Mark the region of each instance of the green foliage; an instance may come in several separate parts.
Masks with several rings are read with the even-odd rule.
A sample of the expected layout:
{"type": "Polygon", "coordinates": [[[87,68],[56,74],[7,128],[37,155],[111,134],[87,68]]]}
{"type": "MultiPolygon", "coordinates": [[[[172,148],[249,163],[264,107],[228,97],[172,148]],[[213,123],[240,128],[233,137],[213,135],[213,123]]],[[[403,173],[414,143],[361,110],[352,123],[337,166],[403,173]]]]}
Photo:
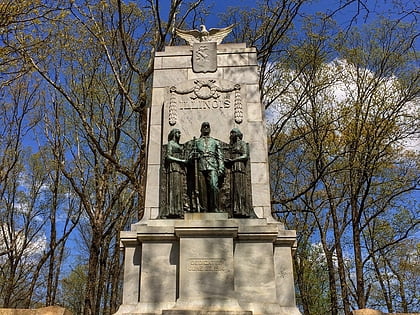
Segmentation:
{"type": "Polygon", "coordinates": [[[60,300],[63,306],[69,310],[74,314],[82,314],[83,312],[84,299],[86,287],[86,284],[88,280],[87,275],[87,265],[78,264],[67,276],[61,280],[61,296],[60,300]]]}
{"type": "Polygon", "coordinates": [[[305,312],[309,314],[328,314],[330,310],[329,301],[328,268],[322,248],[319,244],[311,244],[307,242],[300,242],[300,246],[295,254],[295,278],[297,282],[297,303],[300,305],[304,305],[305,312]]]}

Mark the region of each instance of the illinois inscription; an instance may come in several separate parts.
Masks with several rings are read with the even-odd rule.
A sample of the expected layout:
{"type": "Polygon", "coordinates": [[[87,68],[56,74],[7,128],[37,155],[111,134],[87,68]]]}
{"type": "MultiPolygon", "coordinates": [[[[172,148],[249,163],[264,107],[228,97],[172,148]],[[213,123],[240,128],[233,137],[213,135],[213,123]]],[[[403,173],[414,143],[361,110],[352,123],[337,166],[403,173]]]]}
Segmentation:
{"type": "Polygon", "coordinates": [[[178,111],[189,110],[228,110],[232,112],[236,123],[240,124],[243,120],[243,111],[241,93],[241,85],[225,80],[208,79],[202,80],[196,79],[198,80],[190,80],[176,86],[170,87],[169,91],[170,95],[169,104],[169,123],[172,127],[177,123],[178,117],[178,111]]]}

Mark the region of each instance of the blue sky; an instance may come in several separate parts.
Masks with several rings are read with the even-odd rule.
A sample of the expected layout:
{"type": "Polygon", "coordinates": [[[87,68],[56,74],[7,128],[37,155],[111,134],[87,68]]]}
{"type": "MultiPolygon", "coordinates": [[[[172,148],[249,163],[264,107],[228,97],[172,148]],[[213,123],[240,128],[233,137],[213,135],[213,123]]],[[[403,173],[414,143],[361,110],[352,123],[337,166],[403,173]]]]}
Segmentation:
{"type": "MultiPolygon", "coordinates": [[[[395,1],[389,0],[366,0],[356,1],[346,6],[341,10],[337,11],[343,2],[351,1],[333,0],[314,0],[302,5],[301,16],[313,14],[317,12],[323,12],[329,14],[338,11],[333,16],[342,26],[346,26],[352,22],[360,25],[371,21],[381,16],[391,18],[395,18],[400,17],[418,7],[417,1],[412,1],[404,0],[402,7],[394,7],[395,1]],[[362,3],[367,3],[368,8],[363,6],[362,3]]],[[[204,3],[211,6],[211,15],[204,20],[208,27],[223,27],[219,23],[218,15],[225,12],[230,7],[235,7],[239,6],[244,8],[248,7],[253,8],[260,1],[250,0],[231,0],[227,1],[205,0],[204,3]]],[[[404,20],[409,21],[415,19],[415,15],[407,15],[404,20]]]]}

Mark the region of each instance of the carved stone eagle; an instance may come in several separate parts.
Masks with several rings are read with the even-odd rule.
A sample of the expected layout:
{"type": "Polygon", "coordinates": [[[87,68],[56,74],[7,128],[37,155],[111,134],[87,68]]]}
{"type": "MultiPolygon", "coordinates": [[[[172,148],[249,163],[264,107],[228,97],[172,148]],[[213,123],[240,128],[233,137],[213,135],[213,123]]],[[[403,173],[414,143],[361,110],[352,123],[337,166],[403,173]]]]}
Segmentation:
{"type": "Polygon", "coordinates": [[[234,26],[235,25],[231,25],[225,28],[219,28],[221,29],[213,28],[209,30],[206,29],[205,25],[200,25],[200,30],[187,30],[175,29],[175,35],[180,37],[183,39],[191,46],[195,43],[204,42],[215,42],[219,45],[225,37],[230,33],[234,26]]]}

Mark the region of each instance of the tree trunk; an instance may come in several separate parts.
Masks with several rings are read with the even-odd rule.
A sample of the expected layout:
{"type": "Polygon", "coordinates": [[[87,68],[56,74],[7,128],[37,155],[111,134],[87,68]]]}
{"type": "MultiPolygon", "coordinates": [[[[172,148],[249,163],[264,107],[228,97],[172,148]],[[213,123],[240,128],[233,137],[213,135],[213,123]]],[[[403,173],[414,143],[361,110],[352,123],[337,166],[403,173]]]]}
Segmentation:
{"type": "Polygon", "coordinates": [[[55,271],[55,273],[52,285],[53,290],[52,290],[50,299],[51,303],[50,305],[54,305],[56,304],[56,300],[57,290],[59,285],[61,270],[63,260],[65,251],[65,242],[60,246],[59,253],[57,264],[57,268],[55,271]]]}
{"type": "MultiPolygon", "coordinates": [[[[347,282],[345,268],[345,264],[343,256],[343,251],[341,245],[341,233],[339,228],[339,224],[335,206],[331,211],[332,215],[335,244],[335,248],[337,257],[338,271],[340,282],[341,294],[341,298],[343,303],[344,313],[346,315],[351,315],[350,307],[350,303],[348,293],[347,282]]],[[[340,223],[345,224],[344,221],[340,223]]]]}
{"type": "Polygon", "coordinates": [[[119,285],[121,277],[120,276],[123,269],[123,265],[121,257],[121,252],[119,246],[119,236],[115,243],[113,251],[113,262],[111,268],[111,272],[110,279],[111,283],[110,302],[110,308],[111,314],[115,313],[120,303],[119,299],[121,294],[119,285]]]}
{"type": "Polygon", "coordinates": [[[10,257],[9,258],[9,264],[10,268],[9,277],[6,279],[5,294],[3,301],[3,308],[11,308],[15,306],[13,305],[12,304],[12,297],[14,293],[15,293],[13,288],[14,286],[16,271],[16,265],[14,261],[15,260],[10,257]]]}
{"type": "Polygon", "coordinates": [[[304,265],[307,260],[307,256],[306,258],[300,250],[298,255],[299,257],[299,261],[295,263],[296,269],[297,284],[299,289],[301,302],[302,304],[303,310],[303,314],[306,315],[310,315],[310,310],[309,308],[310,302],[308,298],[308,294],[304,294],[307,293],[306,282],[304,278],[306,273],[304,266],[304,265]]]}
{"type": "Polygon", "coordinates": [[[140,180],[139,185],[139,206],[138,219],[141,220],[143,216],[144,212],[145,202],[146,184],[147,178],[147,160],[148,158],[147,154],[149,133],[148,118],[149,113],[147,107],[142,107],[140,114],[139,123],[139,127],[142,139],[140,151],[140,158],[139,156],[140,163],[139,176],[140,180]]]}
{"type": "Polygon", "coordinates": [[[398,290],[400,294],[401,300],[401,306],[402,310],[404,313],[408,313],[408,303],[405,292],[404,286],[404,282],[401,276],[399,271],[394,268],[389,260],[386,260],[386,262],[390,269],[397,279],[398,281],[398,290]]]}
{"type": "Polygon", "coordinates": [[[353,214],[352,223],[353,240],[354,260],[355,264],[356,284],[356,298],[357,306],[360,310],[366,308],[365,290],[364,283],[363,265],[361,245],[361,232],[359,228],[359,220],[357,220],[358,214],[357,210],[357,206],[353,200],[352,209],[353,214]]]}
{"type": "Polygon", "coordinates": [[[394,312],[392,303],[391,298],[386,289],[386,287],[383,280],[383,276],[380,270],[377,259],[376,258],[373,254],[371,259],[373,263],[375,273],[382,291],[382,293],[384,300],[386,304],[388,313],[392,313],[394,312]]]}
{"type": "Polygon", "coordinates": [[[101,240],[102,234],[97,224],[93,225],[92,223],[92,230],[91,243],[89,249],[89,254],[88,271],[85,296],[84,309],[84,315],[95,315],[99,314],[99,309],[97,309],[97,300],[101,298],[98,294],[98,275],[99,259],[101,247],[101,240]]]}
{"type": "Polygon", "coordinates": [[[336,283],[336,277],[333,258],[333,252],[329,251],[325,246],[324,249],[328,268],[329,282],[330,291],[331,315],[338,315],[338,301],[336,283]]]}
{"type": "Polygon", "coordinates": [[[103,314],[108,314],[109,306],[108,302],[109,286],[108,278],[109,272],[108,266],[109,258],[109,248],[112,235],[108,235],[103,241],[101,245],[101,251],[99,263],[99,273],[98,277],[97,296],[99,297],[96,302],[96,308],[98,311],[101,307],[101,300],[104,296],[103,307],[103,314]]]}
{"type": "Polygon", "coordinates": [[[57,289],[53,287],[54,283],[54,279],[55,261],[55,250],[57,245],[56,242],[57,237],[56,224],[56,212],[58,208],[58,193],[59,177],[59,173],[57,170],[55,173],[52,195],[53,194],[52,198],[52,202],[50,210],[50,240],[49,244],[50,250],[50,258],[48,272],[47,281],[47,285],[46,306],[53,305],[54,302],[52,296],[54,295],[53,292],[57,289]]]}

